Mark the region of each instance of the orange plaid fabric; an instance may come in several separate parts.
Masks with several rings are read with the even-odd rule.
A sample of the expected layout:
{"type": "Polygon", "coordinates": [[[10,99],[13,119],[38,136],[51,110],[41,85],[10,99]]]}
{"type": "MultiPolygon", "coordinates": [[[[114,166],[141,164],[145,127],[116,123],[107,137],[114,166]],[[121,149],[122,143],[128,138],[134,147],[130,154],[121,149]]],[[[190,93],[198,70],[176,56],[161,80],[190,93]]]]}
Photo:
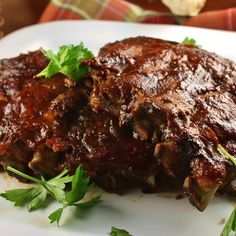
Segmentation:
{"type": "Polygon", "coordinates": [[[236,4],[235,2],[235,8],[226,9],[226,10],[204,12],[197,16],[189,18],[185,17],[180,20],[171,13],[166,13],[155,11],[151,11],[145,10],[138,6],[124,0],[51,0],[50,4],[49,4],[41,18],[39,22],[44,22],[57,20],[76,19],[90,19],[109,20],[133,22],[148,23],[176,24],[181,22],[186,25],[193,26],[210,28],[236,31],[236,4]]]}
{"type": "Polygon", "coordinates": [[[169,13],[165,14],[153,11],[147,11],[134,4],[121,0],[52,0],[45,11],[41,18],[40,22],[53,21],[51,20],[80,19],[88,19],[113,20],[117,21],[138,22],[149,22],[147,21],[158,23],[176,23],[173,15],[169,13]]]}

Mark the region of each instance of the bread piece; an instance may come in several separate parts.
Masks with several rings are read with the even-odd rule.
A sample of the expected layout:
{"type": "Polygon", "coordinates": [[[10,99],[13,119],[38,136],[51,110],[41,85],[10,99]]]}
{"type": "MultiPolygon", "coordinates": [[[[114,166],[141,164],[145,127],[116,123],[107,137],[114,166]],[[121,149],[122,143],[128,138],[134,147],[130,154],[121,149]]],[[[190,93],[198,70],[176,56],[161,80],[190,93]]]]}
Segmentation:
{"type": "Polygon", "coordinates": [[[197,16],[204,6],[206,2],[206,0],[162,0],[163,4],[165,4],[174,14],[184,16],[197,16]]]}

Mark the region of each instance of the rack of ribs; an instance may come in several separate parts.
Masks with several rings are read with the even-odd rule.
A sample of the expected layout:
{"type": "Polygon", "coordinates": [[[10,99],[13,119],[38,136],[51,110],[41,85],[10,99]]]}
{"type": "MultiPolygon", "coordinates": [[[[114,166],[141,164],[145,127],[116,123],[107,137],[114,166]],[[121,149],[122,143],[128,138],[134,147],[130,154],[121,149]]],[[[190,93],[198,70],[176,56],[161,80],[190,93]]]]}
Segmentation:
{"type": "Polygon", "coordinates": [[[232,190],[230,183],[235,177],[235,168],[230,161],[217,150],[218,143],[224,146],[232,155],[236,155],[236,64],[231,61],[193,46],[180,44],[153,38],[135,37],[108,44],[101,48],[98,57],[84,61],[92,69],[91,76],[94,82],[94,87],[90,99],[91,105],[95,111],[105,111],[110,112],[118,118],[121,127],[126,126],[131,127],[135,138],[155,144],[154,157],[159,161],[161,170],[174,181],[177,178],[182,180],[182,185],[192,204],[200,210],[204,210],[216,191],[222,189],[232,190]]]}
{"type": "Polygon", "coordinates": [[[105,45],[100,51],[97,57],[84,60],[83,64],[91,67],[91,73],[85,77],[81,83],[76,83],[60,74],[49,79],[45,78],[38,79],[34,76],[47,66],[49,60],[39,51],[23,54],[18,57],[0,61],[0,163],[4,168],[9,165],[26,172],[36,175],[43,174],[49,177],[55,175],[65,168],[69,169],[72,173],[80,163],[95,183],[109,191],[121,192],[137,186],[146,192],[154,192],[179,190],[185,192],[192,204],[200,210],[204,210],[216,191],[234,192],[230,182],[235,179],[236,171],[232,163],[216,149],[219,143],[232,155],[236,155],[236,65],[231,61],[195,47],[152,38],[136,37],[105,45]]]}
{"type": "Polygon", "coordinates": [[[15,58],[2,60],[0,64],[0,104],[1,108],[0,125],[0,163],[4,168],[11,166],[28,173],[36,175],[44,174],[49,177],[54,176],[66,168],[73,172],[80,163],[96,183],[110,191],[122,192],[128,187],[141,186],[144,190],[149,191],[154,187],[150,178],[157,173],[157,164],[153,154],[155,145],[134,138],[129,128],[120,128],[118,120],[114,115],[106,112],[94,113],[88,101],[92,88],[91,78],[86,78],[83,83],[77,84],[62,75],[57,75],[51,78],[36,79],[35,75],[45,68],[48,61],[39,50],[15,58]]]}

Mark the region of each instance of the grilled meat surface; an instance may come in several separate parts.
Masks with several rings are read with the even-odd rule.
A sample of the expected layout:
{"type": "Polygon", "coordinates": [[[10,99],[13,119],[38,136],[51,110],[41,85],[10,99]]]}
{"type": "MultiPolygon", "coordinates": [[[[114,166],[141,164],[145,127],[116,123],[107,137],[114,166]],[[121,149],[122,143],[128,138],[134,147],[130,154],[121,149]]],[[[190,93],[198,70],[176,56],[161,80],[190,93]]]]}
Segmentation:
{"type": "Polygon", "coordinates": [[[77,84],[62,75],[57,75],[49,79],[45,78],[39,79],[33,77],[49,63],[39,50],[28,54],[21,55],[17,58],[2,60],[0,66],[1,105],[0,136],[0,163],[3,167],[12,166],[22,171],[37,175],[42,174],[49,176],[54,176],[66,167],[73,173],[78,165],[82,164],[87,172],[97,184],[111,191],[120,191],[128,187],[140,186],[147,191],[155,187],[152,179],[157,173],[157,162],[153,154],[155,145],[133,138],[131,129],[125,127],[120,129],[118,119],[112,114],[107,112],[93,113],[88,101],[92,87],[90,78],[84,79],[84,83],[77,84]]]}
{"type": "Polygon", "coordinates": [[[9,165],[34,175],[43,174],[50,177],[55,175],[67,167],[72,173],[80,163],[96,183],[109,191],[119,191],[133,187],[139,187],[148,192],[154,192],[177,189],[185,191],[193,205],[200,210],[204,209],[217,190],[232,192],[231,182],[235,177],[236,172],[233,164],[216,149],[219,143],[233,155],[236,155],[236,65],[231,61],[192,46],[187,46],[154,38],[136,37],[105,45],[100,51],[98,57],[82,61],[91,68],[91,75],[86,76],[82,83],[77,84],[64,76],[59,74],[49,79],[45,78],[38,79],[34,76],[47,66],[49,60],[39,51],[23,54],[18,57],[0,61],[0,163],[4,168],[9,165]]]}
{"type": "Polygon", "coordinates": [[[58,162],[58,154],[50,151],[46,144],[48,138],[54,135],[62,135],[69,120],[66,116],[70,116],[69,112],[75,110],[83,101],[81,93],[77,93],[76,89],[72,90],[68,88],[64,85],[64,78],[59,75],[51,79],[45,79],[41,80],[33,77],[48,64],[48,60],[38,51],[7,60],[3,60],[1,64],[1,75],[2,95],[4,102],[1,109],[3,113],[1,118],[0,135],[0,151],[2,166],[10,165],[22,170],[27,170],[27,168],[35,166],[35,160],[43,158],[51,158],[45,161],[43,169],[46,173],[56,174],[52,168],[55,162],[58,162]],[[46,156],[41,155],[42,151],[46,156]]]}
{"type": "Polygon", "coordinates": [[[229,160],[217,151],[217,145],[221,143],[231,154],[236,155],[236,65],[231,61],[193,46],[183,45],[159,39],[136,37],[105,45],[100,51],[98,57],[83,62],[91,67],[94,86],[90,99],[93,110],[110,112],[119,118],[120,127],[129,125],[138,139],[155,144],[154,156],[158,159],[165,173],[174,180],[176,178],[181,178],[184,189],[190,200],[199,210],[204,210],[209,201],[218,189],[229,188],[229,184],[235,177],[235,169],[229,160]]]}

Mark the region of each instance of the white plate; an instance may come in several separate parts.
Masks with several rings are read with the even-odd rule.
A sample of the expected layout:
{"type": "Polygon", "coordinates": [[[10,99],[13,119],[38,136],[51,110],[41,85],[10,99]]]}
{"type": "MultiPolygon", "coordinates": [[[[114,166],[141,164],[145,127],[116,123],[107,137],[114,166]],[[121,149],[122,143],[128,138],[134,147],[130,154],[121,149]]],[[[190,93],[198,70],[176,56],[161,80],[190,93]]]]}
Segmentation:
{"type": "MultiPolygon", "coordinates": [[[[206,210],[202,213],[193,208],[189,203],[187,199],[176,200],[173,198],[162,197],[155,194],[146,195],[136,192],[123,196],[119,196],[112,194],[104,193],[102,204],[88,211],[75,215],[73,210],[67,211],[64,217],[60,229],[55,225],[50,225],[47,216],[57,205],[50,205],[47,209],[28,214],[25,209],[19,209],[14,207],[9,203],[0,198],[0,223],[1,235],[32,235],[36,236],[47,235],[60,235],[103,236],[107,235],[110,230],[111,226],[125,229],[136,236],[171,236],[175,235],[188,236],[218,236],[223,228],[222,219],[227,219],[233,208],[233,202],[219,197],[215,197],[206,210]]],[[[64,21],[32,26],[20,30],[7,36],[0,41],[0,58],[12,57],[24,52],[42,47],[46,49],[57,49],[59,45],[72,43],[77,44],[82,40],[95,54],[100,47],[106,43],[132,36],[142,35],[167,39],[177,41],[182,41],[186,36],[194,38],[203,48],[227,57],[236,60],[236,46],[235,48],[236,37],[235,33],[179,26],[151,25],[111,22],[83,21],[64,21]]],[[[1,176],[0,181],[0,192],[14,185],[1,176]]]]}

